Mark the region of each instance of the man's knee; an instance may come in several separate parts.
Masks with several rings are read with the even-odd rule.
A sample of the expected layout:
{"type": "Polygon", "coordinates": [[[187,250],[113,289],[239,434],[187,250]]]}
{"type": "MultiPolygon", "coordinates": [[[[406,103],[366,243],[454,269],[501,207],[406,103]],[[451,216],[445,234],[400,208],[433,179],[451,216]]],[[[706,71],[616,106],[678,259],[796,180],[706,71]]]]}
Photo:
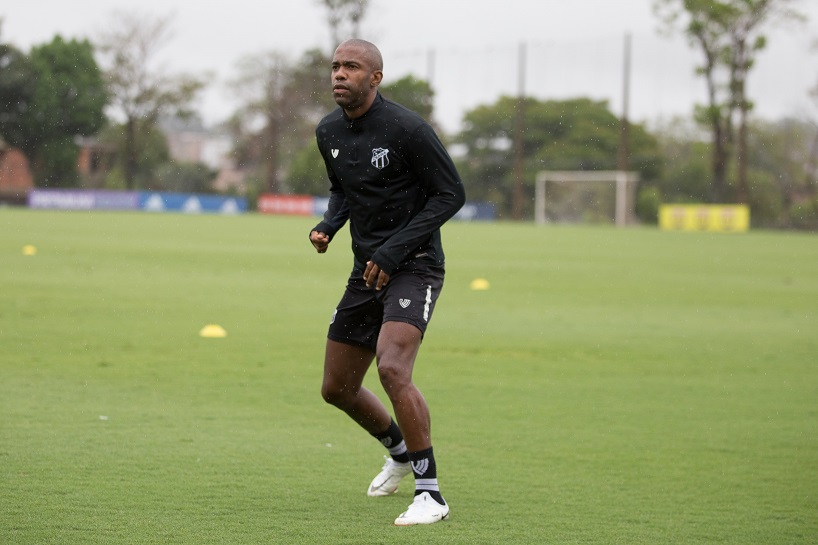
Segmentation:
{"type": "Polygon", "coordinates": [[[357,393],[350,388],[337,385],[333,383],[329,383],[325,382],[322,386],[321,393],[323,400],[327,403],[337,407],[343,409],[349,406],[353,403],[357,393]]]}
{"type": "Polygon", "coordinates": [[[411,362],[407,364],[405,362],[387,361],[379,362],[378,369],[378,373],[380,381],[385,391],[390,398],[393,398],[401,392],[407,385],[411,384],[411,362]]]}
{"type": "Polygon", "coordinates": [[[341,343],[328,339],[324,367],[324,377],[321,390],[321,394],[324,401],[344,410],[354,404],[358,396],[364,376],[375,354],[366,348],[341,343]]]}
{"type": "Polygon", "coordinates": [[[414,326],[398,322],[388,322],[384,327],[377,351],[377,365],[380,380],[387,394],[392,398],[400,393],[406,386],[411,384],[412,371],[420,342],[420,333],[414,326]],[[386,329],[387,335],[383,334],[386,329]]]}

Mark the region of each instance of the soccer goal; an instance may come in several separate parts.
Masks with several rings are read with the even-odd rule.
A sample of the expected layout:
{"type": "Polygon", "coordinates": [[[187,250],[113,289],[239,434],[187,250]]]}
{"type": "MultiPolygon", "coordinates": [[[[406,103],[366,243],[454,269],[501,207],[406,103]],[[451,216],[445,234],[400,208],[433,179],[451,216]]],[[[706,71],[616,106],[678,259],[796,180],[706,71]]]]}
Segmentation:
{"type": "Polygon", "coordinates": [[[539,171],[536,177],[535,196],[535,220],[537,224],[544,224],[548,223],[546,190],[548,182],[557,183],[566,185],[593,182],[615,182],[615,194],[614,215],[615,223],[619,228],[635,221],[635,196],[636,184],[639,180],[639,173],[629,171],[539,171]]]}

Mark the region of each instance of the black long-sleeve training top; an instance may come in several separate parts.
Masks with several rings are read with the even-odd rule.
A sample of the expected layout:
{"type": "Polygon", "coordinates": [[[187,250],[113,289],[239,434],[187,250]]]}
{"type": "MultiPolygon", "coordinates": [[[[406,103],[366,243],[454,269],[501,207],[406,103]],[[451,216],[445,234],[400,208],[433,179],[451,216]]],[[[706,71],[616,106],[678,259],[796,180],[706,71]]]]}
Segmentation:
{"type": "Polygon", "coordinates": [[[355,266],[363,270],[367,261],[372,260],[390,276],[403,261],[417,257],[433,259],[438,265],[443,265],[444,257],[439,228],[460,209],[465,201],[465,190],[449,155],[430,125],[417,114],[378,94],[370,109],[362,116],[351,121],[340,107],[324,118],[316,128],[317,144],[325,162],[331,185],[328,209],[315,229],[332,238],[349,219],[355,266]]]}

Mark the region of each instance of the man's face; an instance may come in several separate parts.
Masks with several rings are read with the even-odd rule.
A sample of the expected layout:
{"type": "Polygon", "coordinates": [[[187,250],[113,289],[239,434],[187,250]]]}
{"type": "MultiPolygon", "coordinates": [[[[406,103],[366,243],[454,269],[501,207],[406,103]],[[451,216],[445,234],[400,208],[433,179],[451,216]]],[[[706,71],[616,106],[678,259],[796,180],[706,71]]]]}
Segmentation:
{"type": "Polygon", "coordinates": [[[333,96],[337,104],[347,111],[352,112],[364,105],[369,95],[377,85],[380,72],[374,71],[363,47],[343,44],[335,52],[332,63],[332,84],[333,96]]]}

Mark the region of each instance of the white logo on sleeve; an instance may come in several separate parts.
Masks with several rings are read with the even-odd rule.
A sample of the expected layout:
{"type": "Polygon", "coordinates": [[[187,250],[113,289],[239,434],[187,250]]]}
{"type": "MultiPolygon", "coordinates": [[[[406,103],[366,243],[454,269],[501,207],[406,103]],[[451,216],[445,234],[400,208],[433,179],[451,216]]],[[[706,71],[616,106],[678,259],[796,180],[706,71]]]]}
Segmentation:
{"type": "Polygon", "coordinates": [[[405,309],[411,304],[411,301],[412,300],[400,298],[399,301],[400,306],[405,309]]]}
{"type": "Polygon", "coordinates": [[[331,154],[333,158],[337,158],[339,154],[339,149],[332,149],[331,152],[331,154]]]}

